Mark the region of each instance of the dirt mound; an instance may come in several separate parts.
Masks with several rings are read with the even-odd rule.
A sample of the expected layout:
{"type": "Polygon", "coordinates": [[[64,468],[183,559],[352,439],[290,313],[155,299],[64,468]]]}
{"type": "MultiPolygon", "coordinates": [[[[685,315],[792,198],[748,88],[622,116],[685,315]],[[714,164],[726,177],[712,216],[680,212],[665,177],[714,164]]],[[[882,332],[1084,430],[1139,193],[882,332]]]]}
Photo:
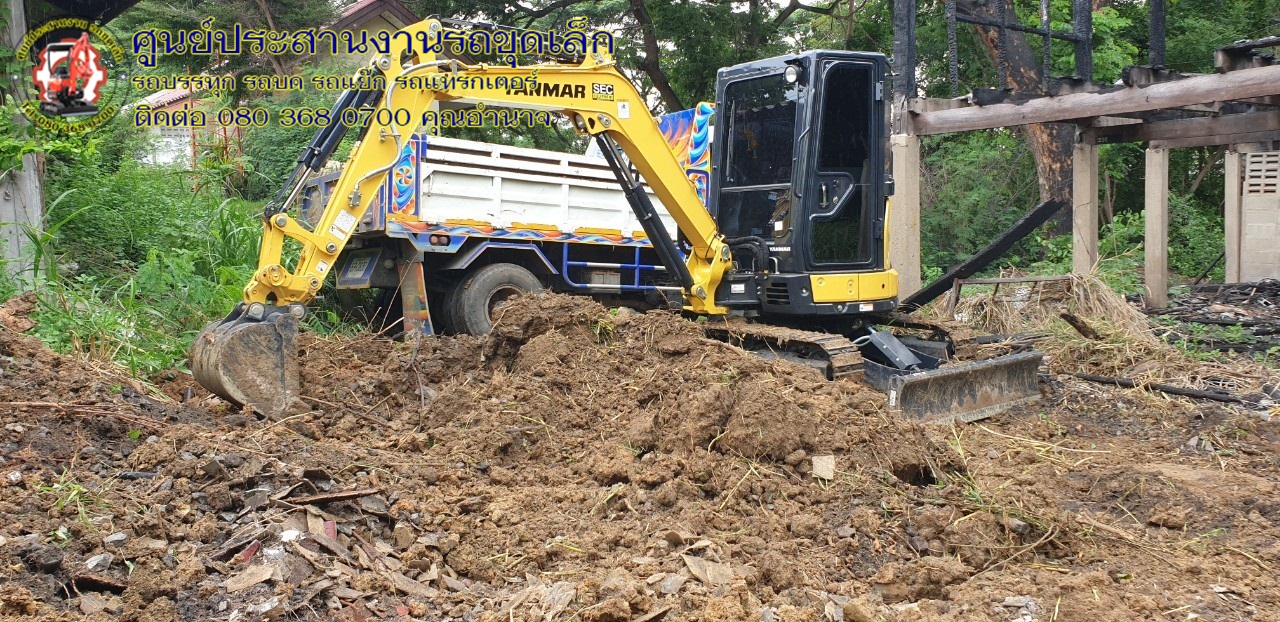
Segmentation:
{"type": "Polygon", "coordinates": [[[467,620],[968,620],[1057,619],[1164,619],[1167,611],[1262,621],[1275,609],[1275,579],[1263,570],[1280,562],[1274,483],[1279,468],[1273,425],[1235,411],[1159,404],[1093,386],[977,426],[923,427],[886,413],[884,397],[853,381],[827,382],[812,368],[758,357],[704,337],[698,325],[671,314],[611,310],[579,297],[523,297],[503,307],[491,336],[407,340],[303,337],[304,401],[313,409],[276,422],[259,420],[192,388],[186,377],[158,378],[168,401],[107,367],[56,355],[9,329],[0,330],[0,397],[7,409],[0,488],[0,616],[81,615],[130,619],[190,619],[203,617],[467,620]]]}

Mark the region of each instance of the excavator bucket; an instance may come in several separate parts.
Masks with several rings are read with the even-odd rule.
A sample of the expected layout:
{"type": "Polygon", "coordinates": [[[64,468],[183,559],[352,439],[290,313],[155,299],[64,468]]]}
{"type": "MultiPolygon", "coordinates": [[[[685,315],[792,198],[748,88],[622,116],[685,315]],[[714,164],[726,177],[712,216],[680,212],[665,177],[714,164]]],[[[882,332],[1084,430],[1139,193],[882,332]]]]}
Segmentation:
{"type": "Polygon", "coordinates": [[[205,327],[192,347],[191,364],[193,375],[202,386],[238,406],[249,406],[259,413],[275,418],[282,416],[296,400],[300,390],[300,375],[297,357],[298,320],[293,314],[281,311],[268,314],[261,320],[252,320],[239,308],[230,317],[205,327]]]}
{"type": "Polygon", "coordinates": [[[869,360],[864,361],[865,378],[872,385],[887,393],[890,408],[910,418],[931,423],[943,423],[953,421],[969,422],[989,417],[1015,406],[1034,402],[1040,398],[1036,375],[1044,354],[1033,351],[964,364],[943,366],[936,369],[911,373],[902,373],[869,360]]]}

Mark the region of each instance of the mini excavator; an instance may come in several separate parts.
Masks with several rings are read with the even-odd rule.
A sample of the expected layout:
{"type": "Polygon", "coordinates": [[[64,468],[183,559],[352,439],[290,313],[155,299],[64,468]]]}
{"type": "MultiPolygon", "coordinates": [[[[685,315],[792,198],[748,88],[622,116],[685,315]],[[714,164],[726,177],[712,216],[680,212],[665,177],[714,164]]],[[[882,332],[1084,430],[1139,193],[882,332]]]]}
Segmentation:
{"type": "Polygon", "coordinates": [[[973,363],[939,365],[936,348],[909,347],[891,333],[873,327],[897,307],[898,275],[889,265],[887,243],[892,182],[886,174],[885,56],[869,52],[815,51],[760,60],[718,71],[711,176],[706,206],[665,141],[642,96],[607,53],[594,51],[526,66],[488,65],[409,48],[404,41],[432,40],[446,25],[431,17],[402,30],[408,37],[392,36],[389,53],[376,55],[369,66],[385,79],[385,89],[344,91],[329,114],[334,123],[321,129],[299,157],[293,175],[265,210],[259,265],[234,311],[199,334],[191,355],[196,380],[219,396],[269,415],[282,413],[301,388],[296,341],[298,324],[377,194],[388,170],[426,115],[441,103],[556,112],[565,116],[573,129],[596,140],[672,284],[680,288],[684,313],[707,317],[708,332],[744,346],[819,363],[831,378],[858,372],[888,393],[890,406],[921,420],[973,420],[1037,398],[1038,353],[1021,353],[973,363]],[[344,136],[343,111],[370,107],[411,113],[369,116],[314,228],[289,213],[311,172],[319,171],[344,136]],[[484,81],[432,81],[439,89],[410,89],[397,85],[429,83],[396,79],[436,75],[530,78],[559,88],[511,89],[480,88],[484,81]],[[664,227],[634,168],[678,225],[680,243],[664,227]],[[282,258],[287,238],[301,243],[301,253],[289,269],[282,258]]]}
{"type": "Polygon", "coordinates": [[[45,51],[45,64],[51,80],[48,90],[53,99],[40,102],[40,109],[47,114],[62,116],[83,116],[97,114],[98,108],[93,104],[85,100],[85,87],[93,74],[92,65],[92,50],[89,38],[89,33],[85,32],[74,42],[61,42],[48,44],[45,51]],[[63,62],[54,62],[55,52],[67,54],[63,62]]]}

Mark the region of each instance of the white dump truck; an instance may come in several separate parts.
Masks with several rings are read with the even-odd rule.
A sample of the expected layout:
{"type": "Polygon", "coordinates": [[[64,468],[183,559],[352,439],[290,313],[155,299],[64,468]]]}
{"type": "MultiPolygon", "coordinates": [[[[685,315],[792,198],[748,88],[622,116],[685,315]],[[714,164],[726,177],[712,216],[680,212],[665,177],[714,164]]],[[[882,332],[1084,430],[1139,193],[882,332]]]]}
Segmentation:
{"type": "MultiPolygon", "coordinates": [[[[387,303],[391,292],[398,292],[397,304],[383,304],[394,317],[403,311],[405,328],[425,331],[480,334],[489,331],[493,307],[513,294],[544,289],[592,295],[612,305],[666,306],[665,290],[679,303],[678,289],[669,280],[607,162],[603,158],[432,136],[415,136],[388,172],[388,179],[336,268],[336,286],[340,292],[380,287],[387,303]]],[[[700,191],[706,186],[709,105],[660,118],[666,137],[700,191]]],[[[338,172],[317,176],[303,194],[303,212],[314,224],[338,172]]],[[[675,223],[651,194],[667,232],[678,231],[675,223]]]]}

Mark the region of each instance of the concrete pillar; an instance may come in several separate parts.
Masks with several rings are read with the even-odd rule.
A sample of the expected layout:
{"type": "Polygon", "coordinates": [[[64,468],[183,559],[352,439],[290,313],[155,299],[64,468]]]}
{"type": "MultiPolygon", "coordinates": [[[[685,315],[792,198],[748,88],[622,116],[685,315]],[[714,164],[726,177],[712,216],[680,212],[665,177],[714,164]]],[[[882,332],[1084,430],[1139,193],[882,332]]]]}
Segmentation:
{"type": "Polygon", "coordinates": [[[1225,282],[1230,283],[1240,282],[1241,262],[1241,234],[1242,187],[1241,154],[1234,146],[1227,151],[1224,161],[1224,224],[1225,246],[1225,282]]]}
{"type": "Polygon", "coordinates": [[[1146,288],[1145,303],[1150,308],[1167,306],[1168,299],[1168,148],[1147,148],[1146,154],[1144,221],[1145,225],[1144,244],[1144,280],[1146,288]]]}
{"type": "Polygon", "coordinates": [[[1098,145],[1077,142],[1073,150],[1073,190],[1072,197],[1073,219],[1073,274],[1087,274],[1092,273],[1098,261],[1098,145]]]}
{"type": "Polygon", "coordinates": [[[889,265],[899,272],[899,297],[903,298],[921,289],[921,203],[920,184],[921,178],[920,137],[915,135],[898,134],[891,137],[895,193],[891,200],[891,211],[888,221],[889,265]]]}
{"type": "MultiPolygon", "coordinates": [[[[23,230],[23,225],[39,230],[42,220],[43,192],[36,155],[22,156],[22,168],[0,175],[0,223],[14,223],[0,225],[0,258],[2,269],[10,275],[20,275],[28,270],[30,257],[29,241],[23,230]]],[[[8,22],[0,34],[0,44],[11,49],[18,47],[26,31],[25,4],[23,0],[8,0],[8,22]]],[[[0,78],[10,82],[9,92],[15,94],[19,102],[24,99],[28,89],[29,72],[16,72],[10,76],[0,78]]]]}

